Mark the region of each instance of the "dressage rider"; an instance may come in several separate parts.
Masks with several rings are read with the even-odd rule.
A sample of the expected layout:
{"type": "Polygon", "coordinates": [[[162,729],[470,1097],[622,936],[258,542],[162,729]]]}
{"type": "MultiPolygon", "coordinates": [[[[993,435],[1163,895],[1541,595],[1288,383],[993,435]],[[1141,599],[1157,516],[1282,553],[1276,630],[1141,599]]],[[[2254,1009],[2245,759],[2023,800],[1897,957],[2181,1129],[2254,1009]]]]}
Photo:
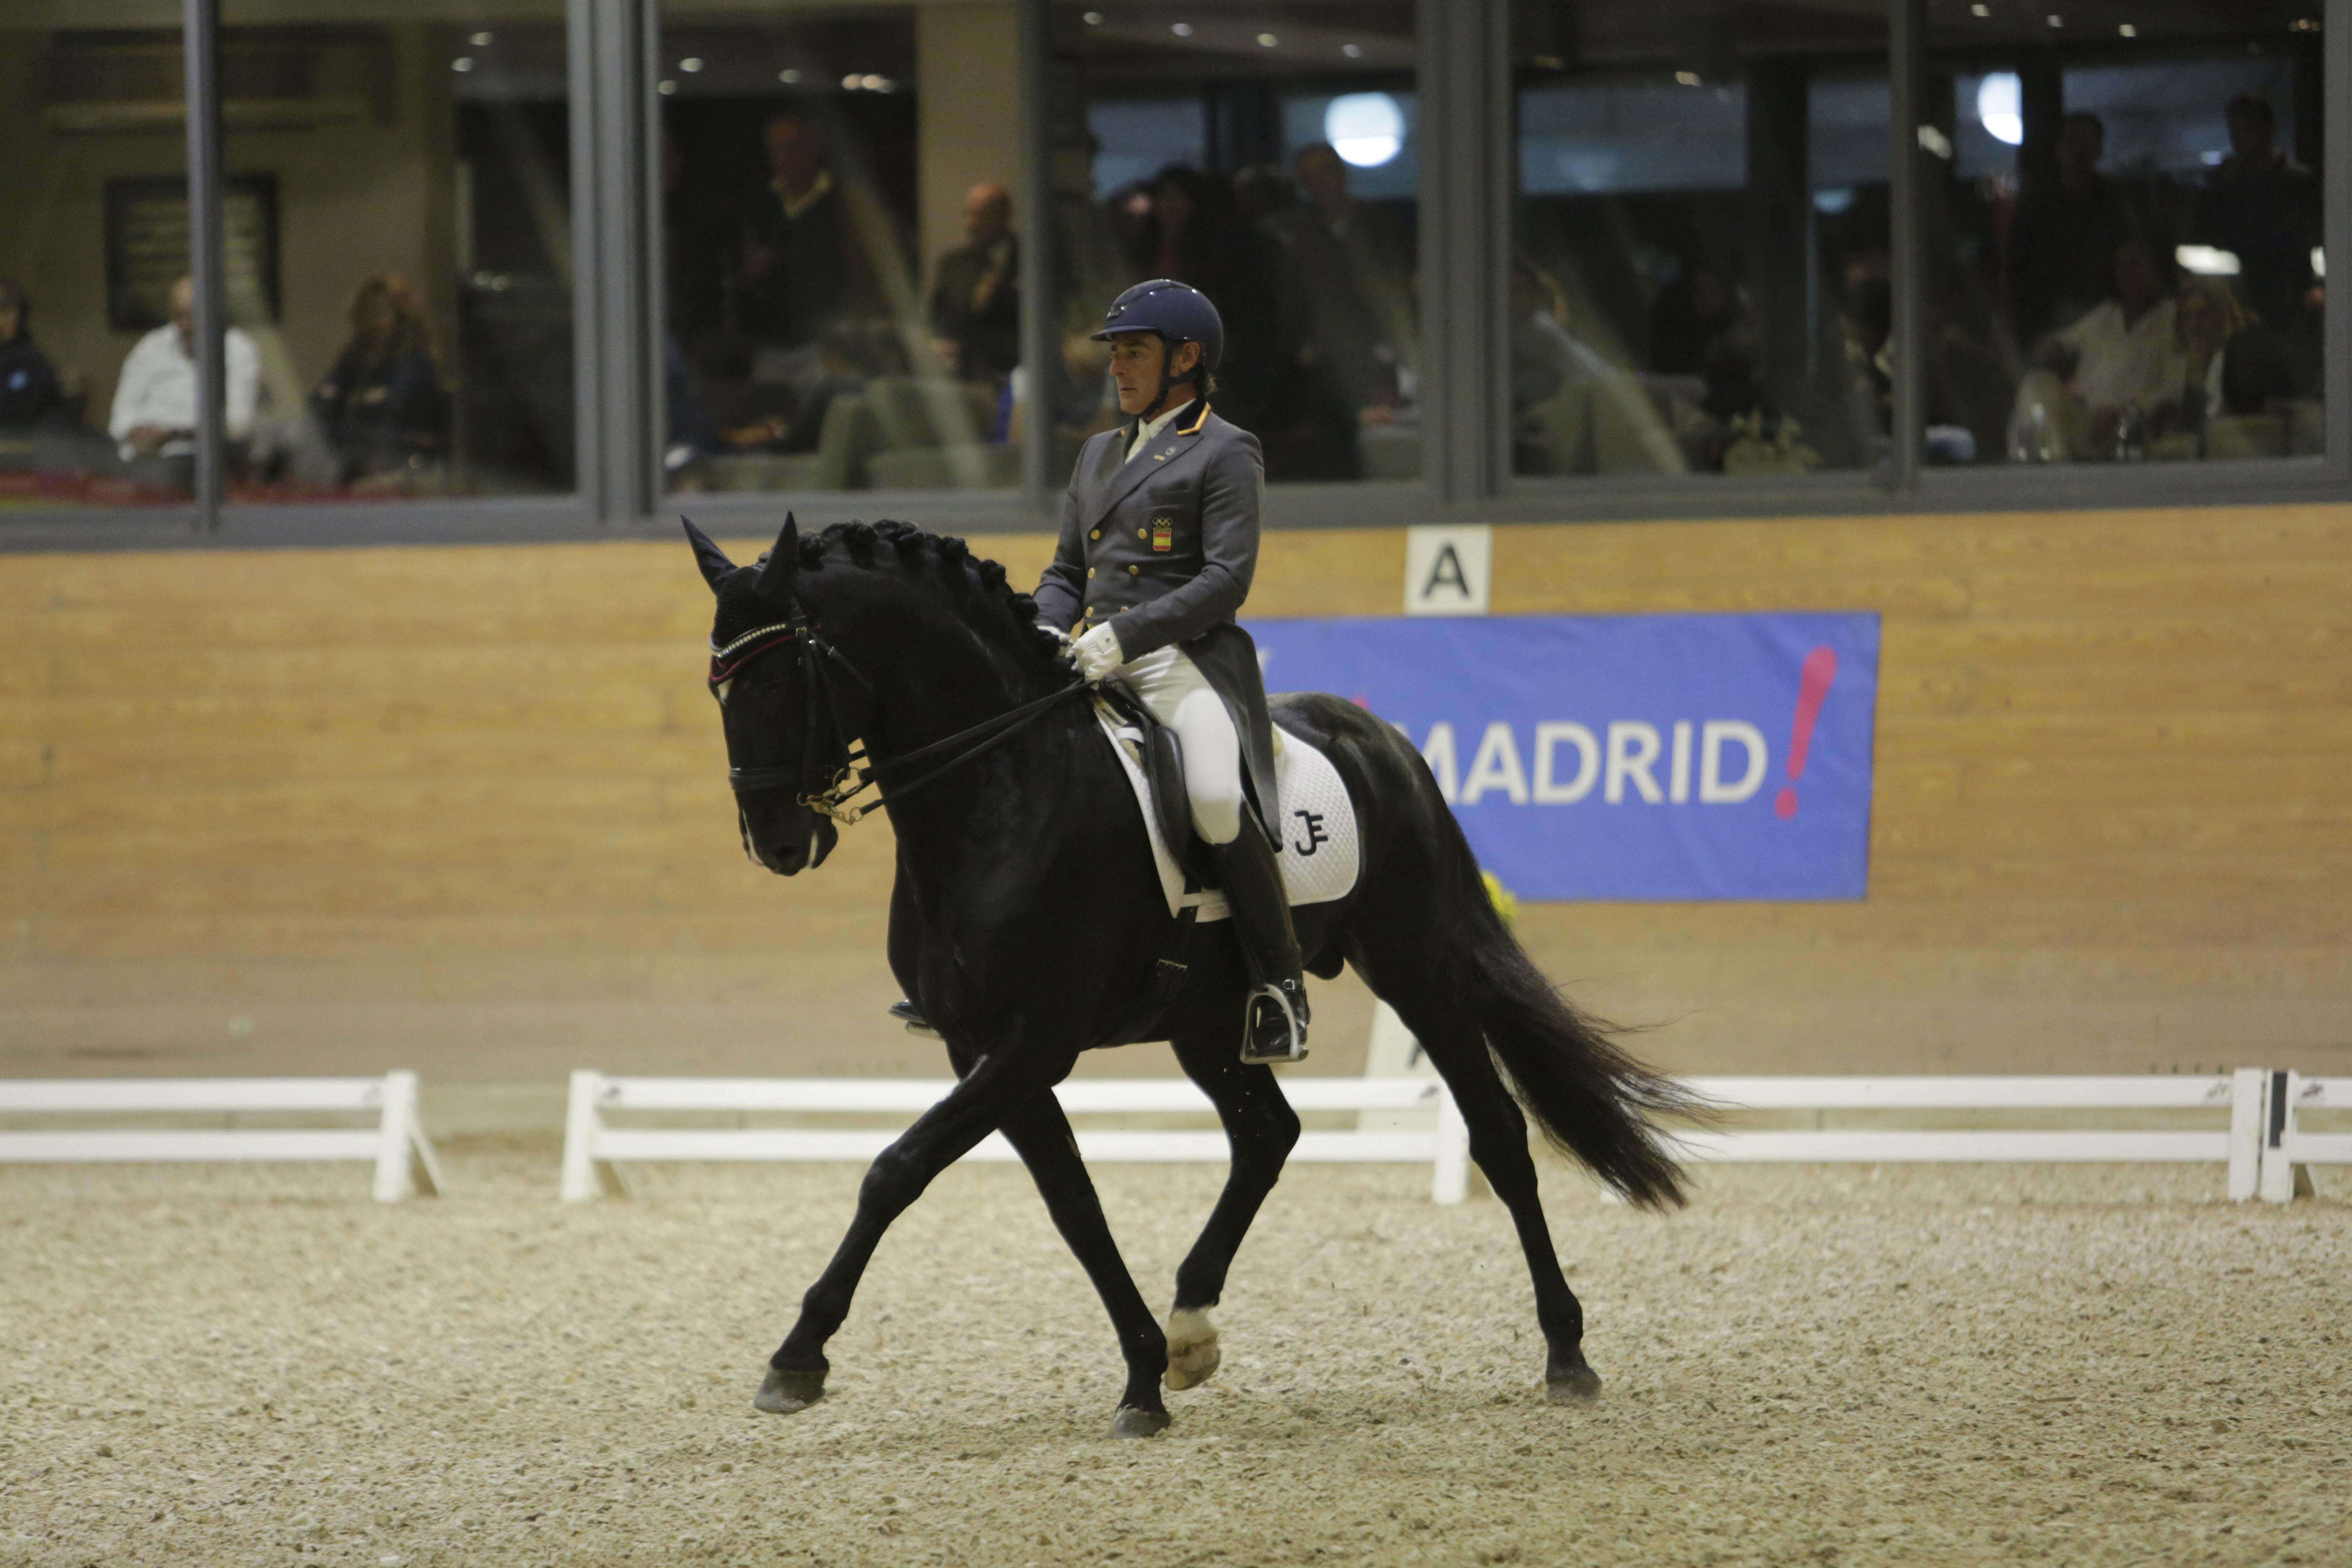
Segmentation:
{"type": "Polygon", "coordinates": [[[1255,645],[1234,619],[1249,591],[1258,553],[1264,465],[1257,438],[1215,416],[1209,401],[1224,343],[1222,320],[1209,299],[1193,287],[1163,278],[1134,286],[1117,298],[1094,338],[1112,344],[1111,373],[1127,424],[1092,437],[1081,451],[1062,511],[1057,552],[1035,592],[1040,623],[1069,637],[1071,658],[1086,680],[1118,679],[1180,740],[1192,826],[1213,857],[1252,981],[1241,1055],[1245,1062],[1293,1061],[1305,1058],[1308,1013],[1298,947],[1276,858],[1281,818],[1275,785],[1271,730],[1255,645]]]}

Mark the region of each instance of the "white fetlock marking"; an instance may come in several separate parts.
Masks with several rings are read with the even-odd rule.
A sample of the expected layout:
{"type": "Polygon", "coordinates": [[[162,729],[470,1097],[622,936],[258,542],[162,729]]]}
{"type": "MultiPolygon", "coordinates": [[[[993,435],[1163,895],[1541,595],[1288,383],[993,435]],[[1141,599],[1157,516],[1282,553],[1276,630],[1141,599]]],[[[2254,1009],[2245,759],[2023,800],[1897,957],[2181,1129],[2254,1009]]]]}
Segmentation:
{"type": "Polygon", "coordinates": [[[1221,1360],[1217,1330],[1205,1310],[1178,1309],[1171,1312],[1166,1331],[1169,1362],[1164,1382],[1171,1390],[1183,1390],[1204,1383],[1216,1371],[1221,1360]]]}

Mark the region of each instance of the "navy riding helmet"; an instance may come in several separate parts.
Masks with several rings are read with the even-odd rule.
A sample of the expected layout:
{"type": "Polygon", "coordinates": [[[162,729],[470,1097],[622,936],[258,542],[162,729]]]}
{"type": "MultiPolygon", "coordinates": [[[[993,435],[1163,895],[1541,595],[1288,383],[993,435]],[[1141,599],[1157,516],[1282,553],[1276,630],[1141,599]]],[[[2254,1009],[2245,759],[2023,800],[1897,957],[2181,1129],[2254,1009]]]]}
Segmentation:
{"type": "Polygon", "coordinates": [[[1192,286],[1169,279],[1157,279],[1135,285],[1121,293],[1108,310],[1102,327],[1090,336],[1097,341],[1106,341],[1117,332],[1156,331],[1171,349],[1188,341],[1201,344],[1202,367],[1213,373],[1222,359],[1224,337],[1221,316],[1207,297],[1192,286]]]}

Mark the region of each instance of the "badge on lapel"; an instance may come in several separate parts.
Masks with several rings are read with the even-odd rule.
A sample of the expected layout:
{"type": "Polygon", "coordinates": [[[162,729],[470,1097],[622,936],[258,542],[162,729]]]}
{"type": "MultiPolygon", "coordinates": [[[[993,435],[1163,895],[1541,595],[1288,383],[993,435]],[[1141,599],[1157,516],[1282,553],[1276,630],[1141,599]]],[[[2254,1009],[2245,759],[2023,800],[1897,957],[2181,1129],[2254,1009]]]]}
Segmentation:
{"type": "Polygon", "coordinates": [[[1156,552],[1169,552],[1172,551],[1175,519],[1171,514],[1162,514],[1152,519],[1151,525],[1152,550],[1156,552]]]}

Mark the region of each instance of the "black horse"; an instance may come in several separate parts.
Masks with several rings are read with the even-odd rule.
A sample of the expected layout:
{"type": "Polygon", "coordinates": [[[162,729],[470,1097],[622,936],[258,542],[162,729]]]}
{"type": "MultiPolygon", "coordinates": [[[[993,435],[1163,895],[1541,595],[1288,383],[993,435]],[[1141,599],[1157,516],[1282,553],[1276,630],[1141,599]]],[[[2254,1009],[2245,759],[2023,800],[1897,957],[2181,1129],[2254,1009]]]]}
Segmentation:
{"type": "MultiPolygon", "coordinates": [[[[1192,943],[1190,973],[1156,1029],[1218,1110],[1232,1145],[1231,1173],[1205,1228],[1178,1272],[1172,1311],[1164,1331],[1123,1265],[1054,1090],[1083,1051],[1113,1040],[1150,984],[1171,921],[1129,784],[1085,700],[1059,698],[1076,679],[1000,564],[972,558],[964,542],[895,523],[839,525],[803,538],[790,519],[759,565],[738,567],[689,522],[686,529],[717,602],[712,663],[746,849],[761,864],[787,877],[821,863],[835,842],[849,736],[861,738],[898,837],[888,956],[898,982],[944,1038],[959,1083],[873,1163],[848,1232],[774,1356],[755,1403],[769,1413],[797,1412],[821,1397],[829,1363],[824,1352],[884,1231],[937,1174],[997,1130],[1029,1167],[1055,1222],[1097,1289],[1118,1331],[1129,1374],[1112,1434],[1149,1436],[1169,1424],[1160,1391],[1203,1382],[1219,1361],[1212,1309],[1244,1236],[1300,1131],[1272,1071],[1237,1060],[1246,984],[1237,943],[1213,925],[1192,943]]],[[[1302,694],[1273,700],[1278,723],[1329,755],[1360,816],[1361,875],[1349,897],[1297,911],[1307,967],[1328,979],[1349,963],[1421,1040],[1454,1096],[1476,1161],[1514,1219],[1530,1268],[1553,1401],[1594,1397],[1601,1381],[1581,1352],[1582,1310],[1562,1277],[1540,1207],[1521,1103],[1549,1136],[1634,1204],[1682,1203],[1682,1176],[1649,1119],[1693,1109],[1685,1094],[1623,1053],[1549,986],[1497,916],[1469,847],[1421,756],[1391,728],[1343,700],[1302,694]]]]}

